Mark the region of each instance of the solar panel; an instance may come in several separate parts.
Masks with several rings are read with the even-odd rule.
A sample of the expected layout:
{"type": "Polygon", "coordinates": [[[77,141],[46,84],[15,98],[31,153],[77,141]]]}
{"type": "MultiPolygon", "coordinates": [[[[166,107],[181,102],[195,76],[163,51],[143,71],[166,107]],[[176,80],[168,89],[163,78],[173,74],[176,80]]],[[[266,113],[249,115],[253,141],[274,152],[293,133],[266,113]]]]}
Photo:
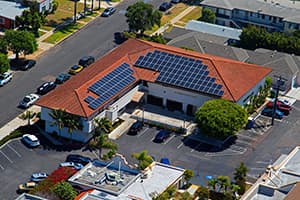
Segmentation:
{"type": "Polygon", "coordinates": [[[144,56],[140,56],[136,62],[135,66],[141,67],[161,72],[160,73],[156,81],[169,84],[194,90],[218,96],[221,96],[225,93],[222,89],[222,85],[216,83],[216,78],[210,77],[207,65],[204,65],[201,60],[186,57],[160,51],[156,50],[148,53],[144,56]]]}
{"type": "MultiPolygon", "coordinates": [[[[84,99],[88,104],[89,107],[94,110],[96,109],[106,101],[108,100],[123,89],[130,83],[136,80],[133,76],[133,70],[131,69],[129,64],[125,63],[123,63],[108,74],[97,81],[91,85],[88,89],[89,90],[98,96],[95,100],[92,96],[88,96],[84,99]]],[[[142,64],[144,58],[139,57],[139,59],[142,64]]]]}

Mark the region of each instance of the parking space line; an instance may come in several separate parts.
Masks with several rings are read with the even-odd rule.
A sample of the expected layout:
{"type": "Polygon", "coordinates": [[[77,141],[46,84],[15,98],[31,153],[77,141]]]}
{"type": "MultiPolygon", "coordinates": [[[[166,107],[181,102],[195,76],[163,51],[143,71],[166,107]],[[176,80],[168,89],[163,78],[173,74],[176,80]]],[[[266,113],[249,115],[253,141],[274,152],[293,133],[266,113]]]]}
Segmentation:
{"type": "Polygon", "coordinates": [[[252,137],[241,134],[239,134],[238,137],[248,138],[249,139],[255,141],[256,139],[252,137]]]}
{"type": "Polygon", "coordinates": [[[197,149],[201,144],[202,143],[199,144],[194,148],[190,151],[191,153],[195,151],[195,149],[197,149]]]}
{"type": "Polygon", "coordinates": [[[172,135],[169,139],[164,142],[164,144],[166,144],[170,142],[175,136],[176,135],[172,135]]]}
{"type": "Polygon", "coordinates": [[[1,152],[3,156],[11,163],[13,163],[13,161],[3,152],[1,151],[3,150],[0,150],[0,154],[1,152]]]}
{"type": "Polygon", "coordinates": [[[140,137],[146,133],[149,128],[147,126],[142,132],[140,135],[139,133],[137,137],[140,137]]]}
{"type": "Polygon", "coordinates": [[[3,171],[4,169],[4,168],[0,163],[0,167],[3,171]]]}
{"type": "Polygon", "coordinates": [[[177,148],[178,149],[182,147],[184,143],[182,141],[181,144],[178,145],[177,148]]]}
{"type": "Polygon", "coordinates": [[[154,140],[156,136],[153,136],[151,139],[152,142],[154,140]]]}
{"type": "Polygon", "coordinates": [[[246,144],[247,145],[252,144],[249,142],[241,140],[237,140],[236,143],[246,144]]]}
{"type": "Polygon", "coordinates": [[[17,151],[8,144],[7,145],[8,147],[17,154],[18,157],[22,157],[17,151]]]}

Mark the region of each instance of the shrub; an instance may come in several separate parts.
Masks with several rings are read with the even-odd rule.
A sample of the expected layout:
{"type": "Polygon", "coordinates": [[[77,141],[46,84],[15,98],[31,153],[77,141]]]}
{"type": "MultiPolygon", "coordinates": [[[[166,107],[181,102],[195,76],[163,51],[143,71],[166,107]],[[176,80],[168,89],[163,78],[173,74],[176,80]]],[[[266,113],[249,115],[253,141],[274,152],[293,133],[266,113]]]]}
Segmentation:
{"type": "Polygon", "coordinates": [[[72,200],[76,197],[77,193],[74,189],[71,184],[64,181],[58,183],[51,188],[51,192],[55,193],[58,196],[63,200],[72,200]]]}
{"type": "Polygon", "coordinates": [[[8,135],[3,138],[0,142],[0,146],[4,144],[8,141],[15,138],[21,137],[23,134],[21,131],[17,130],[14,131],[8,135]]]}

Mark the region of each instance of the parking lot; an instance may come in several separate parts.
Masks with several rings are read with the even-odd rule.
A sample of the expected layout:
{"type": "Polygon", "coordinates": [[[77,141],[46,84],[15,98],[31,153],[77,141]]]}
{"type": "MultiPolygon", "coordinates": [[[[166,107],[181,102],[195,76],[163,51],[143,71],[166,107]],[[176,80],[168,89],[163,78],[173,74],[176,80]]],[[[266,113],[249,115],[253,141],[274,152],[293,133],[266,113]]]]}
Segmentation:
{"type": "Polygon", "coordinates": [[[1,183],[0,192],[1,200],[10,200],[15,198],[19,195],[15,192],[19,184],[29,181],[31,174],[35,172],[43,172],[50,173],[57,168],[60,162],[64,161],[67,155],[71,153],[76,153],[90,156],[91,158],[95,155],[88,151],[82,152],[82,150],[70,151],[58,151],[54,149],[50,148],[44,143],[40,147],[33,149],[27,147],[18,139],[16,139],[11,141],[4,146],[0,150],[0,185],[1,183]]]}

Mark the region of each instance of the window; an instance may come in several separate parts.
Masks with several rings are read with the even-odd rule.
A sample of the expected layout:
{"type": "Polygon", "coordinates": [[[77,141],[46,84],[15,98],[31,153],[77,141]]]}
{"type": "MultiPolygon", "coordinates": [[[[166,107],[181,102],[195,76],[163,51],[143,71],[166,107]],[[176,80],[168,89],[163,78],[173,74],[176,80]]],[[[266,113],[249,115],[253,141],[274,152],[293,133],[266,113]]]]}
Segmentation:
{"type": "Polygon", "coordinates": [[[263,20],[264,18],[265,20],[265,15],[264,14],[261,15],[263,20]]]}
{"type": "Polygon", "coordinates": [[[5,22],[4,18],[0,18],[0,24],[4,24],[5,22]]]}

